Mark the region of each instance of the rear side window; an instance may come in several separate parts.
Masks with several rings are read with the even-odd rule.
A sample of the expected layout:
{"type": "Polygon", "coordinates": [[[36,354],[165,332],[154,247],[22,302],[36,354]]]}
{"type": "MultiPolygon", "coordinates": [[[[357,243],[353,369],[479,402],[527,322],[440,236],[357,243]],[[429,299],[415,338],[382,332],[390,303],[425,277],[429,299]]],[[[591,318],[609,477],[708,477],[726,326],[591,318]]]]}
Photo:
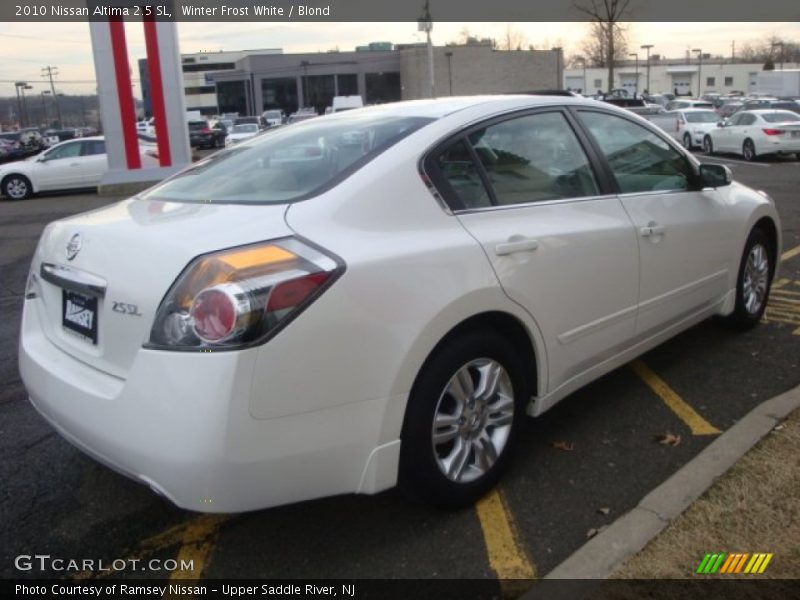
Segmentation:
{"type": "Polygon", "coordinates": [[[559,112],[547,112],[513,118],[476,130],[446,148],[435,160],[435,166],[447,182],[460,205],[452,208],[477,208],[494,204],[502,206],[597,195],[599,189],[588,159],[564,115],[559,112]],[[489,183],[489,190],[484,187],[483,178],[489,183]],[[472,159],[477,156],[478,166],[472,159]]]}
{"type": "Polygon", "coordinates": [[[281,128],[208,157],[149,191],[145,197],[158,200],[212,203],[288,203],[311,197],[335,185],[393,145],[434,119],[419,117],[390,117],[384,113],[358,112],[336,117],[317,118],[305,123],[281,128]]]}
{"type": "Polygon", "coordinates": [[[605,156],[616,180],[621,193],[636,193],[654,191],[687,190],[691,188],[694,171],[687,159],[656,134],[637,124],[617,116],[604,113],[580,111],[580,117],[605,156]]]}

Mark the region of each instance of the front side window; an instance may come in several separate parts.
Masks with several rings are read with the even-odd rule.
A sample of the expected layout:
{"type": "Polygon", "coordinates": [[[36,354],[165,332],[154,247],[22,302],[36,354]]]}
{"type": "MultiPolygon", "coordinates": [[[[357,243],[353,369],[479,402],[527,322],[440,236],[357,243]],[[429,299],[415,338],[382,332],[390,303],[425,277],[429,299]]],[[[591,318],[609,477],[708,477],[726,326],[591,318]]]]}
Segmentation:
{"type": "Polygon", "coordinates": [[[559,112],[549,112],[510,119],[474,132],[467,137],[488,176],[497,204],[508,205],[567,198],[584,197],[598,194],[598,187],[587,157],[563,114],[559,112]]]}
{"type": "Polygon", "coordinates": [[[719,116],[715,112],[709,111],[707,112],[691,112],[685,114],[686,120],[691,123],[715,123],[720,120],[719,116]]]}
{"type": "Polygon", "coordinates": [[[247,142],[217,153],[199,162],[146,193],[147,198],[168,201],[215,203],[262,203],[273,204],[293,202],[313,196],[334,185],[402,139],[434,119],[429,118],[391,116],[387,114],[356,111],[337,118],[332,116],[278,129],[267,135],[254,137],[247,142]]]}
{"type": "Polygon", "coordinates": [[[83,146],[83,156],[98,155],[104,154],[106,153],[104,140],[91,140],[82,142],[83,146]]]}
{"type": "Polygon", "coordinates": [[[756,119],[755,115],[751,114],[743,114],[739,120],[738,125],[743,126],[747,126],[751,125],[755,123],[756,119]]]}
{"type": "Polygon", "coordinates": [[[73,142],[75,143],[65,144],[54,148],[45,154],[46,160],[52,160],[77,157],[81,154],[81,142],[73,142]]]}
{"type": "Polygon", "coordinates": [[[694,177],[694,171],[686,157],[653,132],[624,118],[604,113],[585,111],[580,111],[580,117],[591,134],[607,160],[619,187],[620,193],[637,193],[655,191],[688,190],[694,177]]]}

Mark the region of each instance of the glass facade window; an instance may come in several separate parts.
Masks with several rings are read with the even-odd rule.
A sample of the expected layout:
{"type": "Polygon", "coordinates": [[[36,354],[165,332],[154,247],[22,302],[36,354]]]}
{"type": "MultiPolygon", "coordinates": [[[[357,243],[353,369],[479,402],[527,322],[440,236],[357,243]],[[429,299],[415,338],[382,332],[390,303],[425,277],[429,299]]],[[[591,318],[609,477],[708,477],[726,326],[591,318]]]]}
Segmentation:
{"type": "Polygon", "coordinates": [[[366,104],[376,104],[401,100],[401,93],[400,72],[384,72],[382,73],[367,73],[365,77],[366,91],[366,104]]]}
{"type": "Polygon", "coordinates": [[[235,69],[235,63],[229,62],[223,63],[205,63],[189,64],[183,63],[182,68],[183,72],[215,71],[222,70],[231,70],[235,69]]]}
{"type": "Polygon", "coordinates": [[[337,74],[338,95],[342,96],[349,95],[358,95],[359,93],[358,89],[357,74],[337,74]]]}
{"type": "Polygon", "coordinates": [[[247,114],[247,106],[245,86],[245,81],[234,81],[230,82],[219,82],[217,85],[217,99],[220,113],[238,113],[243,115],[247,114]]]}
{"type": "Polygon", "coordinates": [[[318,114],[324,114],[325,108],[332,105],[332,101],[335,93],[334,75],[317,75],[304,77],[304,103],[305,107],[313,107],[318,114]]]}
{"type": "Polygon", "coordinates": [[[262,104],[262,112],[271,109],[278,109],[283,111],[286,116],[298,110],[298,100],[297,81],[295,77],[290,78],[285,78],[265,79],[261,80],[262,104]]]}

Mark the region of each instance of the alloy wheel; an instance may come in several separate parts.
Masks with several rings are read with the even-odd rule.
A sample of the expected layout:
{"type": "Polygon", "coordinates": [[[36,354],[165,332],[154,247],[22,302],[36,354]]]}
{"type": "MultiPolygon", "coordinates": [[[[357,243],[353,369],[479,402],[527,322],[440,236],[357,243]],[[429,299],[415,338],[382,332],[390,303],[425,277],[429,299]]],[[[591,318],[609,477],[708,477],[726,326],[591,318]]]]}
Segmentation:
{"type": "Polygon", "coordinates": [[[17,177],[12,177],[6,182],[4,191],[7,196],[13,199],[25,199],[29,193],[28,182],[24,179],[17,177]]]}
{"type": "Polygon", "coordinates": [[[463,365],[451,378],[440,395],[434,414],[432,441],[435,459],[439,469],[448,479],[457,483],[467,483],[476,480],[489,471],[503,451],[510,436],[515,411],[514,392],[509,375],[500,363],[488,358],[480,358],[463,365]]]}
{"type": "Polygon", "coordinates": [[[742,283],[742,298],[746,311],[753,315],[758,314],[762,307],[767,293],[769,274],[769,255],[765,247],[760,244],[756,244],[750,249],[744,271],[742,283]]]}

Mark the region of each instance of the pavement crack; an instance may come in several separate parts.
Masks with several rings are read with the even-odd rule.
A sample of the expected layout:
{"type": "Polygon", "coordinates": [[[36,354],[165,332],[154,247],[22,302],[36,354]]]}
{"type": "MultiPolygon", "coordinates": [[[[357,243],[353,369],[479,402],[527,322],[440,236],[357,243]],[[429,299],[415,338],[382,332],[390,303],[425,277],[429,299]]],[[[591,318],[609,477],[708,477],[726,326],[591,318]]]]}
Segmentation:
{"type": "Polygon", "coordinates": [[[656,511],[645,507],[640,504],[637,508],[652,514],[665,524],[669,524],[671,522],[670,519],[666,518],[656,511]]]}

